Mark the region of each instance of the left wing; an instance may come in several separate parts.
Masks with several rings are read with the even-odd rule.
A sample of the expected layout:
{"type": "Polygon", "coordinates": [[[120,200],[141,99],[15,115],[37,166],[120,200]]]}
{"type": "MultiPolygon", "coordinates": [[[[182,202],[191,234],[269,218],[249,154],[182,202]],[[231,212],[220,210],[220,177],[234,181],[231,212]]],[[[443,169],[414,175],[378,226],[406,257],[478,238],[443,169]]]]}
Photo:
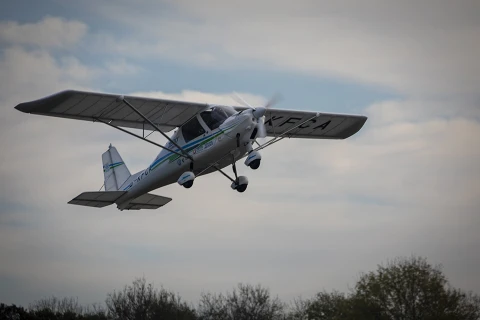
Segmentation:
{"type": "MultiPolygon", "coordinates": [[[[268,109],[265,115],[265,124],[267,131],[267,136],[273,137],[296,138],[329,139],[345,139],[356,133],[362,128],[368,118],[362,115],[326,113],[306,111],[279,109],[268,109]]],[[[247,108],[241,107],[234,107],[238,110],[244,110],[247,108]]]]}

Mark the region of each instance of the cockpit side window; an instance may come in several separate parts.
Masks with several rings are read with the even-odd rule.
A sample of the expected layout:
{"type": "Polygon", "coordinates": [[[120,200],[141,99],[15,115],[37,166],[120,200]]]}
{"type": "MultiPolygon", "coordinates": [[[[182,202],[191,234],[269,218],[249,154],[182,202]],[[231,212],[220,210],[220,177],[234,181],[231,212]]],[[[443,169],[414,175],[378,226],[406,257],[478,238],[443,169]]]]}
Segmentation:
{"type": "Polygon", "coordinates": [[[207,126],[212,130],[214,130],[218,128],[228,117],[232,115],[229,111],[219,107],[215,107],[213,108],[205,111],[200,114],[200,115],[207,126]]]}
{"type": "Polygon", "coordinates": [[[196,138],[205,133],[205,131],[196,117],[192,118],[192,119],[182,126],[182,134],[185,141],[186,142],[188,142],[196,138]]]}

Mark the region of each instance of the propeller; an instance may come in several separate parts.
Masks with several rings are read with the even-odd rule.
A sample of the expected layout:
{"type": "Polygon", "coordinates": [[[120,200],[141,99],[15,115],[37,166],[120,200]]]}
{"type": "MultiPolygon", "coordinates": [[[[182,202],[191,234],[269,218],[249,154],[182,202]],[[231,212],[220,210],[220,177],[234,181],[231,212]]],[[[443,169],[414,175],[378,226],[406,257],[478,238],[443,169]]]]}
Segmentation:
{"type": "Polygon", "coordinates": [[[252,106],[242,98],[235,91],[233,96],[236,101],[246,107],[252,109],[252,114],[257,120],[257,137],[262,139],[266,138],[267,134],[265,123],[265,115],[268,109],[270,108],[280,100],[280,95],[276,94],[262,107],[256,107],[256,108],[252,106]]]}

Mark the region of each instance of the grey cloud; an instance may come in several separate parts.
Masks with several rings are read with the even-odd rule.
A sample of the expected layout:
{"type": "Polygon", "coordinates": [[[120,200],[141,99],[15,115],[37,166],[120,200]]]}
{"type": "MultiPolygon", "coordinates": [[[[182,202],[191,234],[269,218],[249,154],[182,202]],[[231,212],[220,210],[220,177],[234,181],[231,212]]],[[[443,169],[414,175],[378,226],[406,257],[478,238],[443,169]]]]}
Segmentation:
{"type": "Polygon", "coordinates": [[[6,47],[0,61],[0,68],[2,71],[2,76],[0,80],[0,96],[3,101],[13,103],[22,99],[26,101],[51,94],[53,92],[72,87],[79,88],[87,88],[86,84],[90,82],[92,78],[96,73],[95,68],[89,68],[79,63],[76,58],[69,56],[63,57],[60,62],[54,58],[52,54],[45,50],[41,49],[31,51],[19,46],[6,47]]]}
{"type": "Polygon", "coordinates": [[[480,46],[476,36],[480,33],[480,24],[477,18],[480,7],[477,1],[462,1],[453,3],[448,1],[401,2],[391,1],[348,1],[334,2],[304,1],[292,3],[273,1],[232,3],[212,0],[200,3],[185,2],[161,3],[146,1],[143,6],[155,15],[136,11],[128,2],[117,3],[113,6],[106,2],[96,3],[95,11],[106,18],[128,24],[136,32],[134,37],[116,38],[108,33],[103,35],[102,42],[108,40],[108,47],[127,55],[143,55],[174,59],[212,67],[228,68],[257,67],[277,68],[297,72],[363,82],[388,87],[408,95],[424,96],[477,95],[480,79],[477,58],[480,54],[480,46]],[[141,24],[135,22],[141,20],[145,22],[141,24]]]}
{"type": "Polygon", "coordinates": [[[87,25],[79,21],[71,21],[56,17],[46,17],[36,23],[32,23],[20,24],[15,21],[0,22],[0,43],[28,45],[33,45],[41,47],[46,47],[63,48],[70,47],[78,43],[85,35],[88,29],[87,25]]]}
{"type": "MultiPolygon", "coordinates": [[[[213,174],[197,180],[194,188],[188,190],[172,185],[154,192],[174,199],[168,206],[153,212],[120,212],[114,206],[97,210],[68,205],[67,201],[81,192],[98,189],[103,181],[100,156],[111,141],[117,147],[132,171],[144,168],[159,150],[98,124],[22,114],[12,108],[16,103],[43,96],[68,87],[88,89],[91,85],[93,69],[68,58],[57,60],[46,50],[27,51],[19,46],[7,49],[0,63],[0,73],[7,76],[0,84],[1,101],[0,136],[1,152],[0,178],[3,182],[0,189],[0,254],[9,258],[0,267],[0,301],[26,304],[32,299],[53,294],[79,296],[81,302],[100,302],[107,292],[120,287],[143,274],[150,280],[174,289],[191,301],[202,291],[229,289],[239,281],[261,282],[285,299],[311,294],[323,288],[345,290],[354,283],[357,272],[370,270],[387,258],[414,253],[426,256],[434,263],[442,262],[454,286],[480,291],[479,271],[480,258],[475,247],[480,241],[478,233],[480,188],[478,139],[480,128],[474,104],[469,99],[433,100],[421,98],[379,102],[364,111],[371,117],[359,134],[345,141],[311,141],[288,139],[265,150],[261,170],[252,171],[240,164],[239,171],[251,180],[246,194],[233,192],[224,176],[213,174]]],[[[166,95],[175,99],[204,100],[228,104],[229,94],[187,91],[166,95]]],[[[353,70],[359,70],[354,58],[341,61],[353,70]]],[[[411,67],[401,76],[418,81],[411,67]]],[[[376,72],[366,68],[364,77],[378,79],[376,72]]],[[[211,15],[220,17],[226,8],[219,5],[211,15]]],[[[252,103],[263,103],[263,97],[245,96],[252,103]]],[[[151,96],[166,96],[164,92],[147,92],[151,96]]],[[[189,7],[193,14],[200,16],[196,7],[189,7]]],[[[367,9],[357,8],[365,15],[370,14],[367,9]]],[[[465,29],[472,23],[467,16],[465,29]]],[[[303,13],[301,5],[294,13],[303,13]]],[[[253,42],[263,40],[263,33],[253,42]]]]}
{"type": "MultiPolygon", "coordinates": [[[[247,193],[241,195],[231,191],[225,178],[215,174],[198,180],[192,190],[183,190],[175,184],[154,192],[174,198],[172,203],[158,211],[137,213],[121,212],[112,207],[98,211],[67,205],[66,200],[101,183],[100,155],[111,138],[132,169],[140,169],[156,152],[150,146],[116,134],[105,136],[110,129],[73,121],[30,116],[24,137],[20,133],[24,128],[13,128],[11,133],[23,143],[15,147],[15,152],[33,152],[36,156],[18,163],[26,180],[16,180],[13,171],[2,171],[2,180],[12,181],[9,188],[23,193],[9,197],[14,201],[31,203],[40,209],[36,214],[41,215],[40,230],[24,232],[2,225],[2,251],[11,257],[10,263],[1,266],[4,276],[26,279],[35,288],[45,286],[56,292],[69,292],[88,302],[87,290],[99,296],[109,288],[117,288],[142,273],[156,283],[173,288],[192,301],[203,290],[226,290],[239,281],[263,282],[288,300],[299,294],[306,295],[325,287],[345,290],[354,282],[357,271],[373,269],[376,263],[393,256],[413,253],[426,255],[434,262],[443,262],[454,285],[479,291],[480,285],[472,278],[480,258],[466,249],[468,244],[480,242],[475,227],[479,221],[472,211],[478,208],[478,173],[475,169],[479,156],[477,149],[469,148],[468,133],[480,130],[479,123],[456,119],[435,123],[428,119],[413,123],[396,133],[396,139],[388,138],[397,125],[373,117],[366,128],[354,139],[343,141],[306,141],[288,140],[265,151],[262,169],[254,172],[240,166],[239,170],[249,176],[251,183],[247,193]],[[422,148],[405,152],[412,137],[420,141],[422,148]],[[457,262],[468,257],[469,268],[457,262]],[[33,136],[48,140],[40,146],[33,136]],[[139,153],[136,161],[129,161],[133,153],[139,153]],[[30,181],[42,181],[41,189],[30,181]],[[472,160],[458,167],[463,158],[472,160]],[[29,268],[33,261],[37,264],[35,270],[29,268]],[[41,171],[34,163],[42,163],[41,171]],[[285,277],[293,279],[286,284],[285,277]],[[94,282],[93,288],[85,284],[94,282]]],[[[18,121],[25,115],[11,113],[12,122],[18,121]]],[[[15,159],[22,158],[14,156],[7,163],[16,171],[15,159]]],[[[25,213],[21,219],[28,220],[30,214],[25,213]]]]}

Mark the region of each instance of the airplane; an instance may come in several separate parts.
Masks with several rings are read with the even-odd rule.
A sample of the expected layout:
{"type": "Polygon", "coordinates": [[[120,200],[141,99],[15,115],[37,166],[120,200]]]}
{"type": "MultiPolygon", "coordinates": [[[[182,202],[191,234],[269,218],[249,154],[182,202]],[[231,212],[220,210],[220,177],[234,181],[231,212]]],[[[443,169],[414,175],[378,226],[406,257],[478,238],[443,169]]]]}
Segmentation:
{"type": "Polygon", "coordinates": [[[243,106],[232,106],[161,99],[72,90],[65,90],[37,100],[18,104],[15,108],[24,113],[96,122],[104,124],[148,142],[162,149],[156,158],[147,168],[132,175],[115,147],[110,144],[107,151],[102,154],[104,181],[104,191],[83,192],[67,203],[71,204],[101,208],[115,203],[120,210],[158,209],[173,199],[149,193],[154,190],[176,182],[186,188],[191,188],[196,178],[214,172],[219,172],[231,181],[231,189],[244,193],[248,185],[248,178],[237,174],[236,162],[245,157],[244,164],[254,170],[260,167],[262,157],[259,151],[285,138],[330,139],[345,139],[357,133],[365,123],[368,117],[361,115],[325,113],[310,111],[288,110],[271,108],[277,99],[270,100],[265,106],[253,107],[237,95],[237,102],[243,106]],[[157,131],[168,140],[165,145],[161,145],[147,138],[146,132],[151,134],[157,131]],[[229,175],[223,169],[231,164],[234,176],[229,175]],[[143,130],[141,135],[133,132],[124,128],[143,130]],[[256,140],[272,138],[261,144],[256,140]],[[165,134],[175,129],[172,136],[165,134]]]}

